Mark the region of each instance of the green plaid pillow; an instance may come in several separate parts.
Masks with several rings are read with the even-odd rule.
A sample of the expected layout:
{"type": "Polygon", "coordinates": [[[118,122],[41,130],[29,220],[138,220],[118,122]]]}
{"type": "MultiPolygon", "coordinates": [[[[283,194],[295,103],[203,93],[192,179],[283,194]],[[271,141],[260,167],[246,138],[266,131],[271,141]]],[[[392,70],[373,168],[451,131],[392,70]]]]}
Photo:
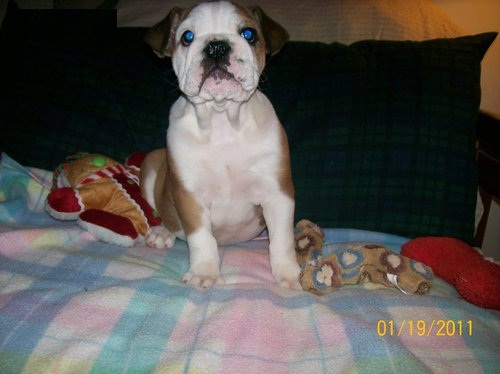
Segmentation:
{"type": "Polygon", "coordinates": [[[296,218],[308,218],[324,226],[359,228],[393,233],[411,237],[426,235],[447,235],[470,241],[473,236],[476,198],[475,127],[480,99],[480,65],[482,57],[497,33],[487,33],[482,35],[419,42],[403,41],[361,41],[348,46],[337,44],[290,43],[269,65],[263,90],[269,96],[288,132],[293,164],[293,175],[296,188],[296,218]]]}
{"type": "MultiPolygon", "coordinates": [[[[271,100],[288,133],[292,156],[293,175],[296,187],[296,218],[310,218],[325,227],[349,227],[394,233],[412,237],[422,235],[448,235],[467,240],[472,239],[476,196],[475,143],[475,126],[480,97],[480,61],[497,34],[491,33],[475,36],[419,42],[364,41],[350,45],[291,42],[269,62],[260,87],[271,100]]],[[[115,29],[115,14],[106,12],[23,12],[7,15],[0,37],[0,46],[6,69],[0,72],[2,84],[0,92],[0,149],[23,164],[52,169],[67,156],[78,151],[102,152],[120,161],[135,150],[147,150],[164,146],[170,106],[179,95],[170,62],[158,59],[142,41],[145,29],[115,29]]]]}

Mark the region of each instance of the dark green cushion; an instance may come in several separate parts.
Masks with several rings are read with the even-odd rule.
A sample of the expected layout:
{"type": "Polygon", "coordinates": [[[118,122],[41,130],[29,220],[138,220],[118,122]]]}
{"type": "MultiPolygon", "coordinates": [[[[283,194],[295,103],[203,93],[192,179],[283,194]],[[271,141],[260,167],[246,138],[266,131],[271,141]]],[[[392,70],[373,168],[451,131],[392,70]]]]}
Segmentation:
{"type": "Polygon", "coordinates": [[[269,63],[263,90],[270,98],[287,129],[292,156],[294,179],[297,195],[297,217],[306,217],[325,226],[361,228],[394,233],[412,237],[424,235],[448,235],[469,241],[473,238],[477,183],[475,160],[475,127],[480,99],[480,61],[497,33],[489,33],[475,36],[418,42],[376,41],[361,41],[348,46],[336,44],[291,43],[269,63]]]}
{"type": "MultiPolygon", "coordinates": [[[[475,36],[419,42],[362,41],[351,45],[292,42],[268,62],[260,88],[271,100],[289,135],[297,201],[296,218],[309,218],[326,227],[346,227],[375,230],[413,237],[423,235],[448,235],[468,240],[472,238],[476,197],[475,126],[480,99],[480,61],[496,34],[491,33],[475,36]]],[[[143,29],[114,29],[114,13],[74,13],[69,19],[38,12],[35,18],[29,13],[18,12],[1,34],[0,45],[9,69],[1,71],[0,124],[1,128],[0,149],[23,164],[52,169],[68,155],[80,150],[102,152],[121,161],[134,150],[148,150],[164,145],[170,106],[179,94],[169,60],[159,60],[142,42],[143,29]]]]}
{"type": "Polygon", "coordinates": [[[176,79],[168,61],[159,60],[143,42],[144,29],[116,29],[116,11],[21,10],[8,12],[0,36],[0,47],[6,68],[0,71],[2,86],[0,93],[0,125],[2,132],[0,139],[0,148],[21,163],[50,169],[57,165],[68,155],[80,151],[103,152],[122,161],[133,150],[147,149],[164,144],[170,106],[179,95],[175,85],[176,79]]]}

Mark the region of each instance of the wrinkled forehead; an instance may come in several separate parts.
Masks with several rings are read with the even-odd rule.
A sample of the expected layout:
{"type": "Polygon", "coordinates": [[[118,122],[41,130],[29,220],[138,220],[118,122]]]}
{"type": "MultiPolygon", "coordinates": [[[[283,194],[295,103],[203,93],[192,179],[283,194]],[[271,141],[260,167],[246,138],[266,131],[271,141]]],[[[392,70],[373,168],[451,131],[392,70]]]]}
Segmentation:
{"type": "Polygon", "coordinates": [[[227,1],[215,1],[202,3],[196,6],[188,13],[186,18],[180,24],[178,30],[178,35],[187,30],[193,31],[198,37],[207,34],[228,34],[235,33],[239,34],[242,28],[247,27],[258,27],[249,10],[243,7],[239,6],[227,1]]]}

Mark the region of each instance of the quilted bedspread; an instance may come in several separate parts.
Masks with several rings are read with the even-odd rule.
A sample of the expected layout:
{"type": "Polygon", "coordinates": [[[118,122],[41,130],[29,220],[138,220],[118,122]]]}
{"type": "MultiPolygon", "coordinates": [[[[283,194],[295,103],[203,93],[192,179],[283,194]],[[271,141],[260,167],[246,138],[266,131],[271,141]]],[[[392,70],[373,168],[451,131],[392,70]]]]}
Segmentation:
{"type": "MultiPolygon", "coordinates": [[[[205,289],[199,289],[184,285],[179,280],[188,267],[188,252],[185,242],[179,241],[168,251],[139,246],[124,248],[97,241],[73,222],[58,222],[44,212],[45,199],[52,176],[50,172],[21,166],[4,154],[0,166],[0,373],[32,373],[197,372],[207,373],[356,372],[420,372],[457,373],[500,372],[500,313],[477,307],[459,298],[453,288],[440,279],[436,279],[430,292],[424,296],[404,294],[395,288],[387,288],[370,284],[347,286],[324,296],[280,288],[274,284],[268,261],[268,243],[264,237],[244,244],[221,248],[222,270],[226,285],[205,289]]],[[[406,239],[386,234],[347,229],[326,229],[326,249],[352,242],[381,244],[397,252],[406,239]]]]}

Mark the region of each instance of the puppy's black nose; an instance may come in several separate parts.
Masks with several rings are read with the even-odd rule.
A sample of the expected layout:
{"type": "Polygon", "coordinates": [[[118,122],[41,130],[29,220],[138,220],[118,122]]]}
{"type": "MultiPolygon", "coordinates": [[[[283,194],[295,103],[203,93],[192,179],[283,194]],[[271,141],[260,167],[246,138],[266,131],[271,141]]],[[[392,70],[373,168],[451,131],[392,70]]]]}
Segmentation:
{"type": "Polygon", "coordinates": [[[218,61],[224,58],[230,52],[231,48],[229,44],[227,42],[223,41],[213,41],[209,43],[208,43],[204,50],[206,56],[214,60],[218,61]]]}

